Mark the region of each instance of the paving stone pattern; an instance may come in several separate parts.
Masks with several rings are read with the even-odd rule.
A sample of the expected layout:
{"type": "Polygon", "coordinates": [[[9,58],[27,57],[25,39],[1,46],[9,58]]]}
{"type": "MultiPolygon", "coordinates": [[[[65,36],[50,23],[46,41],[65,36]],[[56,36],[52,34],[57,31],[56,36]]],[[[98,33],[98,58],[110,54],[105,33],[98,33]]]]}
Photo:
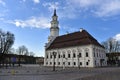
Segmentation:
{"type": "Polygon", "coordinates": [[[11,67],[7,69],[3,68],[0,69],[0,80],[120,80],[120,67],[114,67],[98,68],[80,68],[80,70],[77,68],[67,68],[63,70],[62,68],[56,68],[56,71],[52,71],[52,68],[50,67],[40,67],[42,66],[31,67],[27,66],[29,67],[11,67]]]}

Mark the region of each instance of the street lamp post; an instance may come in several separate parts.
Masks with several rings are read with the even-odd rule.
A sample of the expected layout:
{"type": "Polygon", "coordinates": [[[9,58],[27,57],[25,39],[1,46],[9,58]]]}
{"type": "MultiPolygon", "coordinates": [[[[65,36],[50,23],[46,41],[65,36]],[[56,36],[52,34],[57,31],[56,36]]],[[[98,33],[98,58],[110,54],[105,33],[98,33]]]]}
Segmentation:
{"type": "Polygon", "coordinates": [[[55,58],[57,53],[55,52],[53,52],[53,71],[55,71],[55,58]]]}

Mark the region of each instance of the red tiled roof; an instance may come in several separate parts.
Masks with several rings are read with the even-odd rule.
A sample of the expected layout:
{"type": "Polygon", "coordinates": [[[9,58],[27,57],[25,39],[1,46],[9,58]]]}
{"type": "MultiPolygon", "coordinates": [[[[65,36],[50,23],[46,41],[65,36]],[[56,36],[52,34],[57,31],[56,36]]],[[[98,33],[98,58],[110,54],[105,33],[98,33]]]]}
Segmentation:
{"type": "Polygon", "coordinates": [[[68,34],[56,37],[56,38],[52,43],[47,49],[47,50],[50,49],[61,48],[75,46],[85,45],[92,44],[102,47],[104,47],[102,45],[98,43],[98,41],[94,38],[85,30],[84,29],[81,33],[80,31],[68,34]]]}

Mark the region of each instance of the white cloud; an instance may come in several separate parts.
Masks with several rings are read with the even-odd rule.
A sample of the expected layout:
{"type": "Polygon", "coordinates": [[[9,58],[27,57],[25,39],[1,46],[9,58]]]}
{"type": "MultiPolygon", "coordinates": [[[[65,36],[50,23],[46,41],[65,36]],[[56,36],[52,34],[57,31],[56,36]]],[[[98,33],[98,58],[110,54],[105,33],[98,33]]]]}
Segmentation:
{"type": "Polygon", "coordinates": [[[53,10],[54,9],[58,9],[59,3],[57,2],[49,2],[47,3],[48,2],[44,3],[43,4],[44,7],[48,7],[49,11],[53,10]]]}
{"type": "Polygon", "coordinates": [[[118,34],[116,34],[113,38],[117,40],[118,41],[120,41],[120,33],[118,34]]]}
{"type": "Polygon", "coordinates": [[[0,0],[0,5],[6,6],[5,5],[7,4],[2,0],[0,0]]]}
{"type": "Polygon", "coordinates": [[[27,27],[36,28],[40,28],[44,29],[45,28],[49,28],[50,27],[50,23],[48,18],[42,17],[32,17],[26,20],[20,20],[18,19],[14,20],[10,20],[6,22],[9,23],[13,24],[18,27],[23,27],[21,28],[27,27]]]}
{"type": "Polygon", "coordinates": [[[33,0],[34,3],[40,3],[40,0],[33,0]]]}
{"type": "Polygon", "coordinates": [[[63,19],[68,18],[75,18],[77,14],[74,13],[76,12],[73,6],[72,5],[70,6],[71,5],[67,6],[67,2],[65,6],[63,5],[64,6],[59,6],[61,5],[60,2],[45,2],[44,4],[43,2],[43,6],[49,8],[47,9],[51,12],[53,12],[54,9],[57,9],[57,13],[60,19],[61,18],[65,18],[63,19]]]}
{"type": "Polygon", "coordinates": [[[120,0],[115,0],[113,1],[114,0],[110,1],[104,4],[105,3],[102,4],[96,13],[96,15],[98,15],[100,17],[107,17],[111,16],[118,15],[120,14],[120,0]]]}
{"type": "Polygon", "coordinates": [[[67,2],[67,4],[73,5],[79,7],[85,7],[83,8],[95,5],[97,5],[99,1],[100,1],[102,0],[96,1],[98,0],[66,0],[67,2]]]}
{"type": "Polygon", "coordinates": [[[73,18],[77,17],[78,13],[80,16],[80,13],[85,13],[83,12],[88,13],[83,15],[85,15],[90,14],[94,16],[101,17],[107,17],[105,18],[115,16],[120,14],[120,5],[119,7],[120,3],[120,0],[66,0],[66,6],[65,4],[62,11],[61,9],[61,13],[67,13],[65,12],[69,13],[65,16],[67,17],[68,16],[68,17],[73,16],[75,16],[73,18]],[[71,15],[69,16],[67,15],[71,15]]]}

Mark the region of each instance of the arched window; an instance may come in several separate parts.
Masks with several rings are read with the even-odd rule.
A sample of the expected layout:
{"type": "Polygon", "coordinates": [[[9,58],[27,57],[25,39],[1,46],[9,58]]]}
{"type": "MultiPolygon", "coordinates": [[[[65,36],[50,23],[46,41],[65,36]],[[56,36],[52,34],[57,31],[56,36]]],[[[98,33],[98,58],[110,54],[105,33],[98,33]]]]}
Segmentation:
{"type": "Polygon", "coordinates": [[[95,48],[93,48],[93,55],[95,58],[95,48]]]}
{"type": "Polygon", "coordinates": [[[72,52],[73,52],[73,58],[77,57],[76,56],[75,52],[76,54],[76,50],[74,48],[72,52]]]}
{"type": "Polygon", "coordinates": [[[65,51],[61,52],[63,53],[63,58],[65,58],[65,51]]]}
{"type": "Polygon", "coordinates": [[[88,52],[86,52],[86,57],[88,57],[88,52]]]}
{"type": "Polygon", "coordinates": [[[74,54],[73,52],[73,58],[77,57],[76,56],[75,52],[74,54]]]}
{"type": "Polygon", "coordinates": [[[68,56],[69,59],[71,57],[69,53],[68,56]]]}
{"type": "Polygon", "coordinates": [[[89,56],[88,51],[89,53],[89,49],[87,48],[86,47],[85,52],[87,58],[89,56]]]}
{"type": "Polygon", "coordinates": [[[82,51],[82,49],[78,48],[78,52],[81,53],[82,51]]]}
{"type": "Polygon", "coordinates": [[[52,52],[50,55],[50,58],[52,58],[52,52]]]}
{"type": "Polygon", "coordinates": [[[46,55],[47,60],[48,59],[48,55],[46,55]]]}
{"type": "Polygon", "coordinates": [[[63,54],[63,58],[65,58],[65,54],[63,54]]]}
{"type": "Polygon", "coordinates": [[[68,57],[69,58],[72,56],[70,55],[71,51],[69,50],[67,51],[68,57]]]}
{"type": "Polygon", "coordinates": [[[58,58],[60,58],[60,54],[58,54],[58,58]]]}

